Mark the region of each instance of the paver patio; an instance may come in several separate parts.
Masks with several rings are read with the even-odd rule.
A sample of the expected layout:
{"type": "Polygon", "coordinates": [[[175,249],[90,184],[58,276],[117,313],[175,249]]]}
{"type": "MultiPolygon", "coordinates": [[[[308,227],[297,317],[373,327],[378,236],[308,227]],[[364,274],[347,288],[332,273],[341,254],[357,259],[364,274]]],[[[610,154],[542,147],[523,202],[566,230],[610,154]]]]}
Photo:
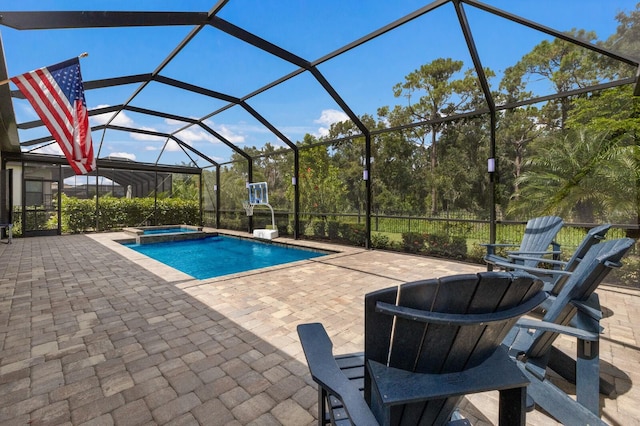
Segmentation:
{"type": "MultiPolygon", "coordinates": [[[[14,239],[13,245],[0,244],[0,425],[149,425],[153,424],[258,425],[313,425],[317,402],[315,388],[308,374],[295,329],[300,322],[320,321],[325,324],[338,353],[362,350],[362,296],[367,292],[411,280],[484,270],[481,266],[407,255],[340,247],[341,253],[263,270],[214,279],[198,281],[124,248],[112,240],[123,236],[117,233],[14,239]]],[[[606,315],[601,343],[602,371],[616,382],[617,399],[602,398],[603,420],[614,425],[640,424],[639,391],[640,334],[640,291],[604,286],[598,290],[606,315]]],[[[465,397],[462,410],[475,424],[496,424],[497,392],[465,397]]],[[[535,411],[526,415],[529,425],[555,424],[542,413],[535,411]]],[[[561,338],[563,349],[572,350],[573,340],[561,338]]]]}

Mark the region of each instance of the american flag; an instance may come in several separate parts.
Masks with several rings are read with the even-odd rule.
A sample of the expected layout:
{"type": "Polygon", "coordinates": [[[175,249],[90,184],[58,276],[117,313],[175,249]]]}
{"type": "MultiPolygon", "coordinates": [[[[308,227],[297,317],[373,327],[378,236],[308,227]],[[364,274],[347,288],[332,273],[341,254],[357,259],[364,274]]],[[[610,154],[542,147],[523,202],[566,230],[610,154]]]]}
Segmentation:
{"type": "Polygon", "coordinates": [[[16,85],[29,101],[38,115],[59,145],[76,174],[87,174],[96,168],[88,117],[79,62],[77,57],[70,60],[54,65],[36,70],[11,78],[12,82],[16,85]]]}

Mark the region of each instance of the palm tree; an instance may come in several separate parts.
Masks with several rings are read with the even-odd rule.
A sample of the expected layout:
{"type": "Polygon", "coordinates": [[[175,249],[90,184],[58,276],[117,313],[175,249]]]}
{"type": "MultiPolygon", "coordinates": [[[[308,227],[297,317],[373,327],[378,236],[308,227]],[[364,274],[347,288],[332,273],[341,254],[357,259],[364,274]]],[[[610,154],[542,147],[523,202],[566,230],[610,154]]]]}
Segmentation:
{"type": "Polygon", "coordinates": [[[571,130],[560,135],[536,140],[533,153],[525,163],[525,171],[516,181],[520,189],[514,196],[508,207],[508,214],[531,216],[549,214],[555,214],[584,223],[593,223],[597,220],[635,222],[638,213],[636,184],[640,175],[638,146],[625,144],[618,138],[611,138],[609,133],[599,133],[582,128],[577,130],[571,130]]]}

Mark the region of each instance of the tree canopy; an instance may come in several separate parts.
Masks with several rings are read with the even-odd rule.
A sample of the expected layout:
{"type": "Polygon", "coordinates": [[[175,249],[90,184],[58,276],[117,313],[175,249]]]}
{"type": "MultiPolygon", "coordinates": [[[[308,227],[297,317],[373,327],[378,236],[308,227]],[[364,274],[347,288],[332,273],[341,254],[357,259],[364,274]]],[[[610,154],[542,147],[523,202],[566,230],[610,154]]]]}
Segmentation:
{"type": "MultiPolygon", "coordinates": [[[[568,221],[587,222],[608,220],[623,223],[638,223],[640,170],[639,164],[640,98],[632,96],[633,86],[627,85],[500,111],[497,118],[498,184],[496,188],[499,214],[505,218],[523,219],[540,214],[561,214],[568,221]]],[[[390,106],[379,106],[376,117],[367,115],[358,118],[373,132],[371,182],[374,213],[386,215],[437,216],[441,214],[462,214],[481,219],[487,218],[491,208],[486,160],[489,156],[490,122],[488,115],[472,116],[445,122],[441,118],[487,107],[475,71],[463,68],[463,61],[440,57],[409,72],[391,89],[400,103],[390,106]]],[[[300,151],[300,208],[301,212],[322,214],[358,212],[366,202],[363,175],[365,159],[364,137],[352,137],[360,132],[350,120],[332,124],[327,136],[309,135],[297,143],[300,151]]],[[[579,46],[559,39],[544,40],[501,74],[494,96],[498,103],[518,102],[546,92],[563,92],[634,75],[633,67],[618,63],[579,46]]],[[[292,209],[293,190],[290,184],[293,173],[292,154],[282,154],[270,143],[261,150],[250,148],[246,152],[259,157],[253,163],[254,181],[268,181],[272,203],[276,209],[292,209]]],[[[631,13],[619,13],[617,32],[601,42],[595,33],[580,29],[569,31],[572,36],[629,54],[640,52],[640,4],[631,13]]],[[[237,154],[233,162],[223,168],[224,207],[233,208],[241,200],[248,171],[246,161],[237,154]]],[[[488,68],[484,75],[495,80],[496,73],[488,68]]]]}

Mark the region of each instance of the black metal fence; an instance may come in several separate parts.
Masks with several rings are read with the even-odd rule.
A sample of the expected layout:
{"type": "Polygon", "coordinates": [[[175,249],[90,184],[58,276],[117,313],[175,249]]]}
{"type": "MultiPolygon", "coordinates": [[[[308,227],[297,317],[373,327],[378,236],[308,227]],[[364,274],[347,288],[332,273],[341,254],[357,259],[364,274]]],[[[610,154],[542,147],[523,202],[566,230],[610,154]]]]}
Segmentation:
{"type": "MultiPolygon", "coordinates": [[[[423,255],[430,255],[483,264],[483,257],[486,251],[481,244],[489,241],[490,224],[488,220],[465,217],[459,214],[454,216],[430,218],[426,217],[374,215],[371,220],[371,241],[374,249],[383,249],[423,255]]],[[[364,245],[365,225],[365,214],[328,214],[302,213],[300,217],[300,238],[354,245],[364,245]]],[[[564,260],[568,259],[589,230],[598,224],[570,224],[566,224],[556,237],[556,242],[560,244],[564,260]]],[[[607,282],[627,286],[640,287],[640,258],[637,245],[625,261],[625,267],[611,274],[607,282]]],[[[496,242],[503,243],[519,244],[524,234],[526,220],[521,221],[499,221],[496,227],[496,242]]],[[[248,231],[249,221],[244,210],[240,211],[221,211],[221,228],[243,231],[248,231]]],[[[276,225],[281,236],[293,236],[293,212],[275,212],[276,225]]],[[[628,236],[635,237],[638,231],[636,226],[614,225],[606,237],[610,239],[628,236]]],[[[267,228],[271,225],[271,211],[253,210],[253,229],[267,228]]],[[[204,215],[205,226],[215,226],[215,212],[207,211],[204,215]]]]}
{"type": "MultiPolygon", "coordinates": [[[[470,242],[479,244],[489,241],[490,221],[459,214],[449,217],[394,216],[373,214],[371,221],[372,233],[387,234],[401,238],[402,234],[416,234],[437,235],[444,234],[454,237],[464,238],[470,242]]],[[[301,213],[300,218],[300,231],[302,239],[315,237],[328,238],[328,233],[323,235],[316,231],[322,227],[314,225],[319,222],[330,223],[335,221],[342,224],[365,225],[365,215],[356,213],[344,214],[330,213],[326,214],[310,213],[301,213]]],[[[518,244],[523,237],[526,220],[520,221],[498,221],[496,228],[496,242],[518,244]]],[[[566,224],[557,236],[558,243],[570,250],[577,246],[590,228],[599,224],[566,224]]],[[[239,230],[247,230],[249,221],[244,210],[221,211],[221,228],[239,230]]],[[[275,217],[277,226],[282,235],[293,235],[293,212],[276,212],[275,217]]],[[[253,228],[264,228],[271,225],[270,211],[256,209],[253,213],[253,228]]],[[[619,238],[635,231],[633,226],[616,225],[609,232],[609,238],[619,238]]],[[[215,226],[215,212],[207,210],[204,214],[206,226],[215,226]]]]}

